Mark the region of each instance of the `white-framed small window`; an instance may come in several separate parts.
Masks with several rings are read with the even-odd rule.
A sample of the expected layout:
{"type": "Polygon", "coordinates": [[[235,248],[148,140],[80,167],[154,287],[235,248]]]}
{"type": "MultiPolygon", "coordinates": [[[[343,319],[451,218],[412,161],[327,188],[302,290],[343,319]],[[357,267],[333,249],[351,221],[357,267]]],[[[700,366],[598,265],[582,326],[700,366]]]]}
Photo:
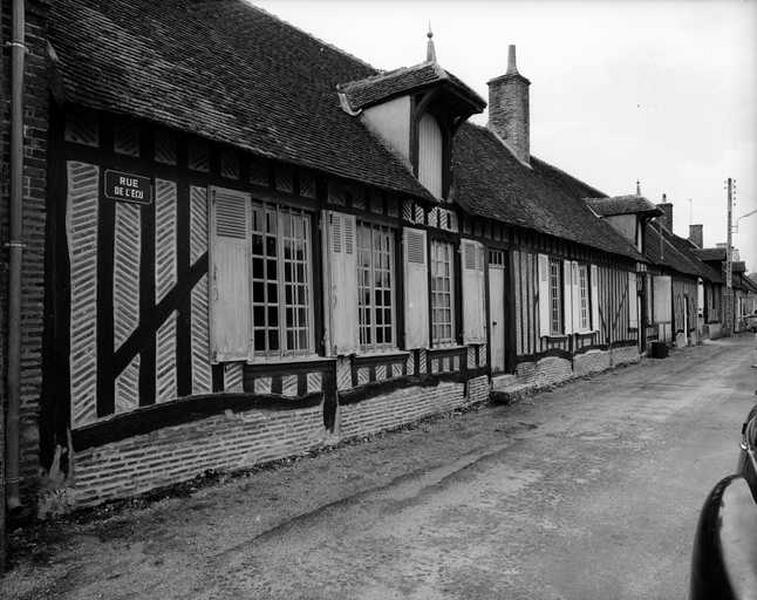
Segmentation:
{"type": "Polygon", "coordinates": [[[282,356],[310,354],[314,353],[311,241],[311,216],[303,210],[253,202],[252,209],[252,285],[251,300],[252,304],[253,352],[260,356],[282,356]]]}
{"type": "Polygon", "coordinates": [[[357,244],[358,248],[357,267],[359,322],[359,342],[361,351],[373,351],[396,347],[394,290],[395,284],[395,235],[393,230],[384,226],[362,222],[358,222],[357,231],[357,244]]]}
{"type": "Polygon", "coordinates": [[[451,344],[455,342],[454,303],[454,246],[450,243],[433,240],[431,244],[431,302],[432,344],[437,345],[451,344]]]}

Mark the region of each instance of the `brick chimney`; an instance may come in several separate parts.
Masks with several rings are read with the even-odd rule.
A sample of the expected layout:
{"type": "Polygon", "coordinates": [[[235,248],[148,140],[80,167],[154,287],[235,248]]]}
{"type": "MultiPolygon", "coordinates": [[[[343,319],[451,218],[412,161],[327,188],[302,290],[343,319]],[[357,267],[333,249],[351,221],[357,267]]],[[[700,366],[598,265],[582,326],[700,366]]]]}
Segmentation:
{"type": "Polygon", "coordinates": [[[669,231],[673,232],[673,204],[668,202],[665,193],[663,193],[662,198],[662,202],[657,204],[657,207],[664,213],[658,219],[669,231]]]}
{"type": "Polygon", "coordinates": [[[503,75],[494,78],[488,82],[489,90],[489,128],[506,141],[518,159],[525,163],[530,163],[530,128],[529,105],[529,89],[530,81],[518,72],[516,64],[516,51],[514,45],[509,45],[507,72],[503,75]]]}
{"type": "Polygon", "coordinates": [[[693,224],[689,226],[689,241],[699,248],[703,247],[703,224],[693,224]]]}

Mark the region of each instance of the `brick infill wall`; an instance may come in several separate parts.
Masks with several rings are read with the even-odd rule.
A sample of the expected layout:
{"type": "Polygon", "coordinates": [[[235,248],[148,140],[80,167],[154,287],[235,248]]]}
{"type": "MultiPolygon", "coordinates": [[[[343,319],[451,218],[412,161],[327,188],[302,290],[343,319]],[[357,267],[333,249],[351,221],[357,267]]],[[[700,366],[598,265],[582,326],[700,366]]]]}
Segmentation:
{"type": "Polygon", "coordinates": [[[421,419],[430,415],[442,413],[473,404],[486,401],[489,395],[489,384],[488,377],[484,375],[471,379],[467,383],[453,382],[439,382],[436,386],[424,387],[420,386],[405,388],[364,400],[358,403],[340,406],[338,420],[338,438],[344,440],[395,428],[421,419]]]}
{"type": "Polygon", "coordinates": [[[328,434],[323,423],[323,404],[314,407],[282,411],[259,409],[226,413],[183,424],[166,427],[152,432],[76,452],[70,491],[73,498],[71,507],[91,506],[110,500],[128,497],[189,480],[208,470],[233,471],[291,456],[329,444],[401,426],[429,416],[486,401],[489,396],[489,376],[483,375],[465,382],[440,382],[436,385],[405,388],[340,407],[337,417],[336,435],[328,434]]]}
{"type": "Polygon", "coordinates": [[[207,470],[239,470],[261,463],[297,454],[321,446],[326,437],[322,406],[284,411],[274,411],[254,409],[237,413],[230,412],[185,424],[168,427],[152,432],[76,453],[74,464],[74,493],[77,506],[93,505],[107,500],[131,496],[190,479],[207,470]]]}

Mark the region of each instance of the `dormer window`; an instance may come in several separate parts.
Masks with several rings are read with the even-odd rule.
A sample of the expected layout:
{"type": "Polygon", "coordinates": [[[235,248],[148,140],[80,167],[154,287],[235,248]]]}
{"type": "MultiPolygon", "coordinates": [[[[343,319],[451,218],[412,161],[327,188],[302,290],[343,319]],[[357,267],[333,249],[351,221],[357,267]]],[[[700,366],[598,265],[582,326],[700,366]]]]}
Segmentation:
{"type": "Polygon", "coordinates": [[[359,118],[363,124],[380,138],[384,145],[394,153],[416,176],[421,184],[438,200],[445,199],[450,185],[450,144],[456,128],[471,115],[482,111],[486,104],[482,98],[455,76],[443,69],[438,63],[429,31],[429,47],[426,61],[419,64],[373,75],[364,79],[338,84],[337,91],[342,109],[351,116],[359,118]]]}

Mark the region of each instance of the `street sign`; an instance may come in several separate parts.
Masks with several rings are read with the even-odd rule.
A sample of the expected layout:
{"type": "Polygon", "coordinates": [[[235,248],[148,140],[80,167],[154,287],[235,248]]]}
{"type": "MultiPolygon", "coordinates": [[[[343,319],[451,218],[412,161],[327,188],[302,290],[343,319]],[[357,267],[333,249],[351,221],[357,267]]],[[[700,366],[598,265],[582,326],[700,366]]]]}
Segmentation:
{"type": "Polygon", "coordinates": [[[151,203],[151,198],[152,186],[150,178],[132,174],[111,170],[105,170],[105,179],[104,192],[106,197],[114,200],[139,204],[148,205],[151,203]]]}

